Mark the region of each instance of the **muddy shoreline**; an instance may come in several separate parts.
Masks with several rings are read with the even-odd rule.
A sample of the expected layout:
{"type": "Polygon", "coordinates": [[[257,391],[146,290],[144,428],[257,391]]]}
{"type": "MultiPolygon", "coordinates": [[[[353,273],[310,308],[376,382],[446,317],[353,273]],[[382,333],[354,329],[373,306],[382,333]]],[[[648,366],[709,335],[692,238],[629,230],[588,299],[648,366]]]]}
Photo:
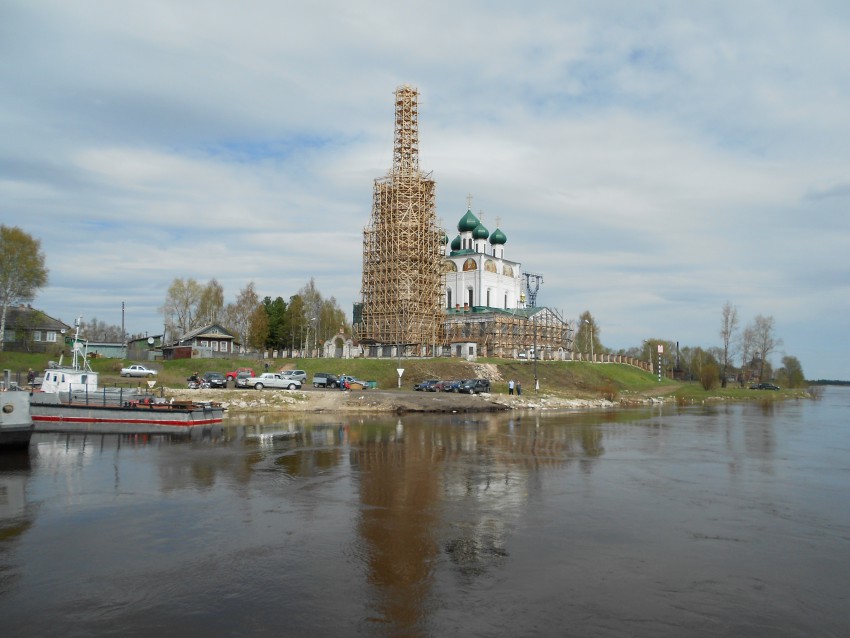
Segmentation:
{"type": "Polygon", "coordinates": [[[221,402],[230,414],[274,412],[345,413],[355,412],[392,413],[399,414],[422,413],[494,412],[514,410],[539,410],[609,408],[639,404],[662,403],[664,398],[645,397],[625,403],[598,398],[594,399],[566,398],[543,394],[510,395],[498,393],[475,395],[435,392],[420,392],[401,390],[376,390],[348,391],[306,388],[298,391],[278,390],[188,390],[166,389],[163,394],[166,398],[221,402]]]}

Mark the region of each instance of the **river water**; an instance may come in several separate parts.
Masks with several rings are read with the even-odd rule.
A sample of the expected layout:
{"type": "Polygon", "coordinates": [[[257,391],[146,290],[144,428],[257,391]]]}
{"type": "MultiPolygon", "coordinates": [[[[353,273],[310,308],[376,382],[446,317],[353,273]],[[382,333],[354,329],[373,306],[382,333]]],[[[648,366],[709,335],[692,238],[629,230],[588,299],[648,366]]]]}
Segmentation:
{"type": "Polygon", "coordinates": [[[327,415],[304,421],[265,417],[236,420],[189,439],[37,434],[27,456],[0,455],[0,633],[5,636],[544,636],[847,636],[850,631],[850,388],[827,388],[821,400],[679,408],[674,406],[600,412],[347,418],[327,415]]]}

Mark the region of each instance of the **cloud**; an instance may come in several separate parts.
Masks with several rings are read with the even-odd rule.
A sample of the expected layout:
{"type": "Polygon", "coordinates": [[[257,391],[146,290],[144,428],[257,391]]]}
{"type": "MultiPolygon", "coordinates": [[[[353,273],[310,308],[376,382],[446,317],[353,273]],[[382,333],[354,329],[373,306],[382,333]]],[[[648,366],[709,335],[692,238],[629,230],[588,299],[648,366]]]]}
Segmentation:
{"type": "Polygon", "coordinates": [[[707,347],[716,344],[720,310],[727,298],[741,307],[742,319],[774,313],[787,348],[812,376],[850,378],[847,352],[826,358],[846,309],[846,261],[850,107],[850,6],[824,1],[800,7],[764,2],[703,4],[606,2],[470,3],[320,2],[294,6],[260,0],[248,3],[151,1],[143,4],[16,0],[0,9],[0,80],[7,89],[0,107],[0,216],[42,240],[52,280],[36,301],[51,314],[69,318],[81,313],[118,324],[121,301],[127,301],[129,330],[157,332],[165,291],[174,277],[220,280],[229,301],[251,280],[262,295],[289,297],[313,276],[322,294],[334,296],[346,310],[359,298],[362,229],[369,219],[373,181],[392,165],[393,90],[406,82],[420,88],[420,165],[436,179],[438,214],[451,234],[470,195],[492,231],[498,221],[508,238],[506,255],[545,277],[538,300],[574,317],[588,308],[599,321],[607,347],[630,347],[651,336],[707,347]]]}

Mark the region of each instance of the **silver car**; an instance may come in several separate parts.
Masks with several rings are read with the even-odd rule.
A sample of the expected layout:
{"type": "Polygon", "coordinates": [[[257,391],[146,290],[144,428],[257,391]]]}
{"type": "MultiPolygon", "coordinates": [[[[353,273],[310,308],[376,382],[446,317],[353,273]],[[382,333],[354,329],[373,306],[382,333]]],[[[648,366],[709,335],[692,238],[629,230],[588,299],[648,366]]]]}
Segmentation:
{"type": "Polygon", "coordinates": [[[146,368],[145,366],[138,364],[134,364],[121,369],[120,376],[127,377],[153,377],[157,375],[157,371],[152,369],[146,368]]]}

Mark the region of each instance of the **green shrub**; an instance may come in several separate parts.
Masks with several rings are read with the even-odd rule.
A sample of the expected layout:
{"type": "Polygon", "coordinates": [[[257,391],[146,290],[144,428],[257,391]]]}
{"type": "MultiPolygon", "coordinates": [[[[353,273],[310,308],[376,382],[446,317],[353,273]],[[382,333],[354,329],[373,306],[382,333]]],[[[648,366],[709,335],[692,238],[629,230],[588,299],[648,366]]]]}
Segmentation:
{"type": "Polygon", "coordinates": [[[707,364],[702,366],[700,373],[700,383],[704,390],[708,391],[716,387],[719,382],[719,370],[717,366],[713,364],[707,364]]]}

